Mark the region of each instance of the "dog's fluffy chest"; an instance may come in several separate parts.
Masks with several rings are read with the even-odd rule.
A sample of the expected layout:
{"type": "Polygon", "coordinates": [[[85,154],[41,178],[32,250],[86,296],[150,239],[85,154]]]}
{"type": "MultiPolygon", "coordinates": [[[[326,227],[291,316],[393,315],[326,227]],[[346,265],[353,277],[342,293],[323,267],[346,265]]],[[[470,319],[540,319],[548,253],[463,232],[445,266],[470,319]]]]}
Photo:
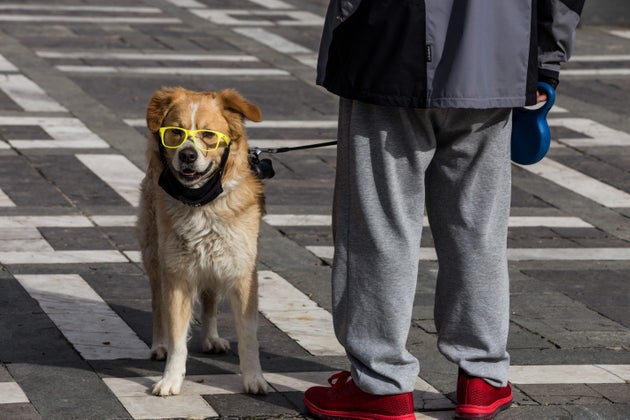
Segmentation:
{"type": "Polygon", "coordinates": [[[199,208],[188,208],[183,213],[180,206],[179,211],[172,215],[172,230],[169,236],[167,254],[171,264],[180,267],[184,267],[204,279],[210,279],[226,281],[230,283],[237,278],[255,269],[250,265],[255,263],[257,248],[257,232],[259,225],[260,215],[255,211],[247,211],[238,215],[222,216],[214,212],[210,206],[199,208]]]}
{"type": "Polygon", "coordinates": [[[194,211],[193,209],[188,217],[181,217],[173,223],[173,233],[176,237],[182,249],[186,251],[201,252],[214,255],[218,255],[235,245],[238,245],[238,232],[242,221],[238,219],[229,220],[215,214],[210,211],[194,211]]]}

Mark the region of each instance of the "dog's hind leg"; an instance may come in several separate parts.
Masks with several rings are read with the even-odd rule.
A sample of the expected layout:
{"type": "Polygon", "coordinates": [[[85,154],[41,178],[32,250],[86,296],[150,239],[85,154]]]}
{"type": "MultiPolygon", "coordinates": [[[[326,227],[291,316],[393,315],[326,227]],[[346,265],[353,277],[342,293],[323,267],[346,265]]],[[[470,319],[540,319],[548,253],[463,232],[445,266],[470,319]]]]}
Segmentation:
{"type": "Polygon", "coordinates": [[[180,282],[169,283],[164,285],[163,294],[163,298],[165,303],[168,331],[168,351],[166,365],[162,379],[155,384],[153,388],[153,394],[162,396],[179,394],[185,375],[186,369],[188,329],[192,313],[192,307],[191,294],[187,287],[181,285],[186,285],[186,281],[182,279],[180,282]]]}
{"type": "Polygon", "coordinates": [[[202,323],[201,327],[202,339],[202,347],[204,352],[216,353],[225,352],[229,349],[230,345],[229,341],[222,338],[218,335],[217,318],[219,299],[216,292],[207,290],[201,294],[202,314],[202,323]]]}
{"type": "Polygon", "coordinates": [[[264,394],[268,392],[269,387],[262,374],[259,356],[259,346],[257,337],[258,317],[257,279],[255,272],[250,279],[242,282],[230,292],[230,303],[234,315],[238,340],[238,351],[240,362],[240,368],[244,387],[246,392],[254,394],[264,394]]]}

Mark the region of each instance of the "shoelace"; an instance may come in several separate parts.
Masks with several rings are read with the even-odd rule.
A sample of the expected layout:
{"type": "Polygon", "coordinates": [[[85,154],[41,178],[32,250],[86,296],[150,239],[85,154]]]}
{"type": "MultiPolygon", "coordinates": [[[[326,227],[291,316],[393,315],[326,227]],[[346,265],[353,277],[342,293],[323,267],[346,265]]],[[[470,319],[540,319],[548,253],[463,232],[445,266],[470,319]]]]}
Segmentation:
{"type": "Polygon", "coordinates": [[[338,373],[331,376],[328,380],[329,383],[333,389],[338,389],[343,387],[348,381],[351,375],[349,371],[343,371],[338,373]]]}

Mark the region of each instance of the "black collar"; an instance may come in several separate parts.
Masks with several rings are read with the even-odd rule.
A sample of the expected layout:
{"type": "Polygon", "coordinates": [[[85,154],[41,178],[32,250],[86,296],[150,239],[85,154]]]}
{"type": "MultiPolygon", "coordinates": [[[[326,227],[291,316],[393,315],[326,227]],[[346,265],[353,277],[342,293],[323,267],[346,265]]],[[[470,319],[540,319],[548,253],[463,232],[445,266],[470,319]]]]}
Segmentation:
{"type": "Polygon", "coordinates": [[[199,207],[209,203],[218,197],[223,191],[221,180],[229,154],[230,148],[229,144],[225,149],[219,167],[205,184],[198,188],[190,188],[185,186],[180,183],[172,172],[166,158],[164,147],[160,144],[160,154],[164,168],[160,176],[158,184],[166,192],[172,197],[185,204],[194,207],[199,207]]]}

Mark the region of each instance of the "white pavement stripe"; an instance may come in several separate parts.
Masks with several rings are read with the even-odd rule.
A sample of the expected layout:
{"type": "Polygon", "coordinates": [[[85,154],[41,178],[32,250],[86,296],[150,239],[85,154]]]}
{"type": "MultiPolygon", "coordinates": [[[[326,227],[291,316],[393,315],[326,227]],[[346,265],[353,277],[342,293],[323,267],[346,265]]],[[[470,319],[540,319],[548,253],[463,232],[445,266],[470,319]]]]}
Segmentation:
{"type": "MultiPolygon", "coordinates": [[[[79,51],[75,52],[47,51],[43,50],[35,52],[39,57],[51,59],[80,59],[103,60],[136,60],[140,61],[144,60],[167,61],[193,61],[197,62],[202,61],[239,62],[259,62],[260,60],[255,56],[240,54],[200,54],[154,53],[102,52],[79,51]]],[[[2,68],[2,63],[0,60],[0,71],[2,68]]]]}
{"type": "Polygon", "coordinates": [[[109,144],[104,141],[88,129],[79,119],[63,117],[38,117],[0,116],[0,126],[40,126],[53,140],[8,140],[13,147],[20,149],[45,148],[109,148],[109,144]]]}
{"type": "MultiPolygon", "coordinates": [[[[571,261],[575,260],[586,261],[620,261],[630,260],[630,248],[508,248],[507,253],[508,261],[571,261]]],[[[304,247],[318,257],[324,259],[333,259],[334,253],[334,246],[306,246],[304,247]]],[[[420,252],[420,261],[437,261],[437,255],[434,248],[421,247],[420,252]]]]}
{"type": "Polygon", "coordinates": [[[630,39],[630,30],[612,30],[608,32],[616,36],[630,39]]]}
{"type": "Polygon", "coordinates": [[[206,5],[195,0],[166,0],[170,3],[178,7],[189,8],[204,8],[207,6],[206,5]]]}
{"type": "Polygon", "coordinates": [[[560,163],[548,158],[542,160],[534,165],[526,165],[520,166],[528,171],[553,182],[573,192],[598,203],[604,206],[613,208],[620,207],[630,207],[630,194],[620,190],[572,169],[560,163]]]}
{"type": "Polygon", "coordinates": [[[309,49],[291,41],[279,35],[270,32],[262,28],[235,28],[234,31],[240,34],[255,40],[283,54],[306,54],[313,52],[309,49]]]}
{"type": "Polygon", "coordinates": [[[616,54],[618,55],[610,54],[605,54],[601,55],[573,55],[570,60],[572,63],[575,62],[619,62],[630,61],[630,55],[626,54],[616,54]]]}
{"type": "Polygon", "coordinates": [[[144,118],[128,118],[123,120],[127,125],[138,128],[139,127],[146,127],[146,119],[144,118]]]}
{"type": "MultiPolygon", "coordinates": [[[[231,395],[243,393],[241,376],[236,374],[217,374],[215,375],[190,375],[185,378],[180,395],[175,398],[159,398],[148,394],[147,390],[160,378],[156,376],[150,377],[103,378],[104,382],[135,419],[186,417],[213,417],[219,414],[210,414],[212,409],[201,396],[206,395],[231,395]],[[162,404],[165,400],[169,404],[162,404]]],[[[338,371],[315,371],[309,372],[263,373],[271,387],[270,392],[297,392],[302,393],[312,386],[321,386],[326,384],[328,378],[338,371]]],[[[448,399],[433,387],[419,378],[416,382],[414,396],[423,401],[426,409],[449,409],[454,406],[448,399]]],[[[420,419],[447,418],[451,417],[431,417],[434,413],[418,413],[420,419]]]]}
{"type": "Polygon", "coordinates": [[[265,8],[274,10],[277,9],[293,9],[293,6],[283,1],[279,0],[248,0],[252,3],[254,3],[265,8]]]}
{"type": "Polygon", "coordinates": [[[2,55],[0,53],[0,72],[11,72],[18,71],[18,69],[2,55]]]}
{"type": "Polygon", "coordinates": [[[51,252],[55,251],[52,247],[41,234],[37,228],[33,227],[26,227],[22,228],[0,228],[0,252],[30,252],[34,253],[43,252],[51,252]]]}
{"type": "Polygon", "coordinates": [[[575,260],[580,261],[590,260],[595,261],[599,261],[630,260],[630,248],[513,248],[508,250],[508,261],[536,261],[559,260],[571,261],[575,260]]]}
{"type": "Polygon", "coordinates": [[[20,74],[10,74],[6,75],[0,75],[0,89],[12,100],[26,111],[33,112],[67,112],[67,109],[62,106],[57,102],[52,99],[36,84],[26,77],[20,74]]]}
{"type": "Polygon", "coordinates": [[[123,251],[124,255],[132,262],[135,263],[140,263],[142,262],[142,258],[141,253],[140,251],[123,251]]]}
{"type": "Polygon", "coordinates": [[[15,251],[7,252],[0,252],[0,263],[6,265],[29,264],[27,265],[46,264],[78,264],[101,263],[128,263],[129,259],[119,252],[112,250],[76,250],[72,251],[56,251],[44,252],[40,251],[34,252],[19,252],[15,251]]]}
{"type": "Polygon", "coordinates": [[[64,148],[71,149],[106,149],[110,147],[108,143],[105,142],[92,133],[90,132],[88,137],[87,135],[85,139],[67,140],[18,140],[12,140],[9,142],[14,148],[21,149],[60,149],[64,148]]]}
{"type": "MultiPolygon", "coordinates": [[[[134,419],[166,419],[181,418],[194,419],[215,418],[219,415],[208,403],[204,398],[199,395],[179,395],[173,398],[162,398],[151,395],[148,391],[142,396],[127,397],[123,396],[118,397],[119,400],[132,417],[134,419]]],[[[150,389],[154,382],[152,382],[147,389],[150,389]]]]}
{"type": "MultiPolygon", "coordinates": [[[[158,398],[146,393],[160,377],[103,378],[103,380],[134,418],[161,418],[212,415],[207,413],[213,409],[206,404],[201,395],[230,395],[242,393],[242,380],[239,374],[218,374],[216,375],[190,375],[185,378],[181,395],[176,398],[158,398]],[[160,401],[167,401],[172,404],[162,405],[160,401]]],[[[550,365],[546,366],[510,366],[510,382],[517,385],[536,384],[621,384],[628,380],[629,365],[550,365]]],[[[323,371],[307,372],[263,373],[271,386],[271,392],[297,392],[302,393],[312,386],[322,386],[334,372],[323,371]]],[[[419,377],[415,385],[414,398],[416,402],[423,401],[424,410],[450,410],[453,405],[446,397],[419,377]]],[[[450,419],[453,415],[452,411],[425,412],[416,412],[417,419],[450,419]]]]}
{"type": "Polygon", "coordinates": [[[517,385],[534,384],[620,384],[630,382],[630,365],[539,365],[537,366],[511,366],[509,373],[510,382],[517,385]]]}
{"type": "MultiPolygon", "coordinates": [[[[0,230],[6,231],[11,229],[23,232],[40,227],[66,227],[70,228],[79,227],[92,227],[96,226],[107,227],[130,227],[135,225],[136,219],[136,215],[96,215],[89,218],[85,216],[77,215],[78,216],[71,215],[67,216],[0,216],[0,230]]],[[[21,234],[26,235],[26,233],[21,234]]]]}
{"type": "Polygon", "coordinates": [[[569,111],[567,109],[560,107],[556,105],[553,105],[549,112],[552,113],[568,113],[569,111]]]}
{"type": "Polygon", "coordinates": [[[217,25],[223,25],[235,28],[246,26],[310,26],[319,27],[323,25],[324,19],[320,16],[306,11],[286,10],[282,11],[268,10],[220,9],[193,8],[190,12],[217,25]]]}
{"type": "Polygon", "coordinates": [[[41,15],[27,14],[29,15],[0,14],[0,22],[44,23],[90,23],[101,24],[108,23],[131,24],[179,24],[183,22],[180,19],[167,17],[163,18],[153,17],[121,17],[99,16],[93,16],[41,15]]]}
{"type": "Polygon", "coordinates": [[[175,67],[138,67],[116,66],[95,66],[73,65],[59,65],[55,67],[62,72],[91,73],[109,73],[132,74],[161,75],[172,75],[170,76],[185,75],[216,76],[286,76],[290,74],[287,71],[278,69],[264,68],[213,68],[205,67],[197,68],[175,67]]]}
{"type": "Polygon", "coordinates": [[[0,216],[0,228],[22,228],[45,227],[90,227],[94,226],[86,216],[65,216],[61,215],[59,216],[0,216]]]}
{"type": "Polygon", "coordinates": [[[33,298],[37,300],[40,306],[85,360],[110,360],[127,358],[134,359],[148,359],[149,349],[145,343],[139,339],[137,335],[79,275],[60,275],[44,274],[42,275],[16,275],[15,277],[33,298]]]}
{"type": "Polygon", "coordinates": [[[312,68],[317,68],[317,66],[318,58],[316,53],[311,53],[313,54],[297,54],[293,55],[293,59],[294,58],[303,64],[312,68]]]}
{"type": "Polygon", "coordinates": [[[622,68],[611,69],[610,67],[606,69],[567,69],[562,71],[562,76],[575,77],[602,76],[625,76],[630,75],[630,69],[622,68]]]}
{"type": "Polygon", "coordinates": [[[106,227],[131,227],[135,226],[137,218],[135,215],[126,215],[122,216],[108,215],[96,215],[90,217],[97,226],[106,227]]]}
{"type": "Polygon", "coordinates": [[[261,270],[258,274],[259,288],[259,310],[267,319],[288,335],[302,347],[313,355],[320,356],[345,356],[345,350],[338,342],[333,332],[332,317],[329,312],[319,306],[291,284],[274,272],[261,270]]]}
{"type": "Polygon", "coordinates": [[[332,216],[328,215],[316,215],[306,214],[302,215],[294,214],[267,214],[262,218],[265,222],[273,226],[331,226],[332,222],[332,216]]]}
{"type": "Polygon", "coordinates": [[[563,137],[555,139],[560,143],[575,147],[586,146],[630,146],[630,134],[622,131],[610,128],[590,119],[580,118],[548,118],[548,124],[552,127],[563,127],[587,136],[587,138],[571,138],[563,137]]]}
{"type": "Polygon", "coordinates": [[[161,9],[153,7],[128,7],[106,6],[71,6],[61,5],[39,4],[0,4],[0,10],[5,10],[44,11],[55,11],[72,12],[76,11],[81,12],[95,12],[118,13],[136,13],[153,14],[162,13],[161,9]]]}
{"type": "Polygon", "coordinates": [[[15,207],[15,203],[0,189],[0,207],[15,207]]]}
{"type": "Polygon", "coordinates": [[[566,217],[556,216],[552,217],[536,216],[510,216],[509,221],[509,227],[545,227],[568,228],[593,228],[594,226],[577,217],[566,217]]]}
{"type": "Polygon", "coordinates": [[[144,172],[139,169],[123,155],[87,154],[77,154],[76,157],[87,167],[112,188],[116,192],[133,206],[138,206],[140,195],[140,184],[144,176],[144,172]]]}
{"type": "MultiPolygon", "coordinates": [[[[575,217],[561,217],[519,216],[511,216],[509,220],[509,227],[545,227],[568,228],[593,228],[593,226],[579,218],[575,217]]],[[[331,226],[333,216],[327,215],[299,214],[267,214],[262,218],[265,222],[273,226],[331,226]]],[[[424,226],[430,226],[426,217],[424,219],[424,226]]]]}
{"type": "Polygon", "coordinates": [[[0,404],[7,404],[30,403],[28,398],[20,386],[15,382],[0,382],[0,404]]]}

